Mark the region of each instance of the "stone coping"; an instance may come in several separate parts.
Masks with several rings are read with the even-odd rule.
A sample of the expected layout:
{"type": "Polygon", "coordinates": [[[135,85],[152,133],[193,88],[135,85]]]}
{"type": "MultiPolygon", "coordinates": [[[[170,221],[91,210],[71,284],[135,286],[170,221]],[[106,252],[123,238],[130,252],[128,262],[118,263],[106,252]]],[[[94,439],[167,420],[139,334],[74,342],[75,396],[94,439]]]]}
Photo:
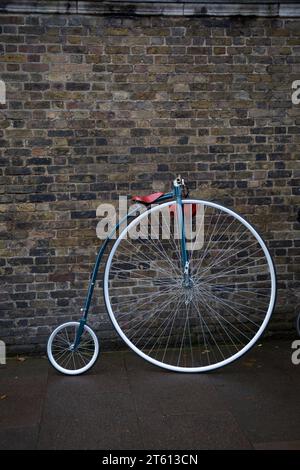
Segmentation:
{"type": "Polygon", "coordinates": [[[0,0],[0,12],[15,13],[67,14],[96,15],[116,15],[120,16],[147,15],[178,16],[235,16],[239,15],[246,16],[275,17],[300,17],[300,2],[285,0],[280,1],[270,0],[263,0],[259,2],[252,0],[232,0],[226,1],[216,0],[205,0],[183,1],[166,0],[162,1],[158,0],[147,1],[141,0],[130,1],[104,0],[81,0],[77,1],[73,0],[68,1],[64,0],[30,0],[4,1],[0,0]]]}

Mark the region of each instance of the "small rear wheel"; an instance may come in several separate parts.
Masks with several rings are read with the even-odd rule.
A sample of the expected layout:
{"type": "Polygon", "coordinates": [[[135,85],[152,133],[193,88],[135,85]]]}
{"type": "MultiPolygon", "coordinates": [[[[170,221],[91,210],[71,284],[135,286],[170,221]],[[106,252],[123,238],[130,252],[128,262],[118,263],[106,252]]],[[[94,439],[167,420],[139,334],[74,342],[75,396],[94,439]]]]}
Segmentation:
{"type": "Polygon", "coordinates": [[[53,367],[60,372],[67,375],[78,375],[84,373],[92,367],[97,359],[99,352],[99,345],[97,337],[94,332],[89,326],[85,325],[79,345],[75,351],[74,346],[78,328],[80,324],[79,322],[68,322],[57,327],[52,333],[49,338],[47,346],[47,352],[49,360],[53,367]]]}

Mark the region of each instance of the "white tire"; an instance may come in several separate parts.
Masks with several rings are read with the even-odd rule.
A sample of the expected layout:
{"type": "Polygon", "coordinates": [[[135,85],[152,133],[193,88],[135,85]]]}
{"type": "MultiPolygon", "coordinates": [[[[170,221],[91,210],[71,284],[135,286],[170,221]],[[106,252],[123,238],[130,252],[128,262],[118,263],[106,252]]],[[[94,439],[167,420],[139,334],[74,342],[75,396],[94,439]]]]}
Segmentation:
{"type": "Polygon", "coordinates": [[[92,367],[96,361],[99,353],[99,343],[97,337],[92,329],[87,325],[85,325],[81,341],[77,351],[72,351],[70,348],[75,341],[77,328],[79,327],[79,322],[73,322],[65,323],[57,327],[52,333],[49,338],[47,346],[47,352],[48,358],[53,367],[61,373],[68,375],[79,375],[84,373],[92,367]]]}

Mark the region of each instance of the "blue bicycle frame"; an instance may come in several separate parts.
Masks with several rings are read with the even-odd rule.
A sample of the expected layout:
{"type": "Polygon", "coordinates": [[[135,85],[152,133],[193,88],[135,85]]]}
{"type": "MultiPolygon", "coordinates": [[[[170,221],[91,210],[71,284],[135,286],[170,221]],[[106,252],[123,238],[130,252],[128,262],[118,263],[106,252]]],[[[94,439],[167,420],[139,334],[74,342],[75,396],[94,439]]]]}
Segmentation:
{"type": "MultiPolygon", "coordinates": [[[[97,255],[91,278],[90,278],[88,290],[84,305],[81,311],[83,314],[82,318],[80,319],[75,342],[72,349],[76,350],[80,343],[81,338],[87,319],[90,306],[101,261],[106,248],[114,235],[123,222],[128,221],[129,218],[133,216],[132,214],[136,212],[136,208],[134,211],[130,212],[120,221],[116,225],[105,240],[100,249],[97,255]]],[[[184,220],[184,213],[182,199],[182,189],[178,177],[174,182],[173,191],[165,194],[158,198],[155,202],[158,204],[176,197],[176,201],[178,210],[177,214],[178,214],[179,229],[181,233],[181,257],[183,272],[183,278],[185,283],[189,283],[189,270],[188,253],[186,247],[185,227],[184,220]]]]}

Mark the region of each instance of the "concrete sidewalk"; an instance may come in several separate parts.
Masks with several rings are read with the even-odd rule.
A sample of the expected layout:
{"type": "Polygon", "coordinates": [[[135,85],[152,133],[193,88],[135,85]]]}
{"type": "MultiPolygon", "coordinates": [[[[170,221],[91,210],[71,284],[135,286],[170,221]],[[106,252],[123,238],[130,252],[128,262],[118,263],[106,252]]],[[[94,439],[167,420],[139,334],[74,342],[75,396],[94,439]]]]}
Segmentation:
{"type": "Polygon", "coordinates": [[[300,449],[300,367],[291,363],[291,342],[271,341],[256,347],[241,360],[223,369],[209,374],[188,375],[168,372],[147,363],[129,351],[102,354],[94,368],[86,375],[75,377],[64,377],[53,370],[45,358],[27,358],[24,362],[11,358],[6,366],[0,366],[0,449],[200,449],[300,449]]]}

